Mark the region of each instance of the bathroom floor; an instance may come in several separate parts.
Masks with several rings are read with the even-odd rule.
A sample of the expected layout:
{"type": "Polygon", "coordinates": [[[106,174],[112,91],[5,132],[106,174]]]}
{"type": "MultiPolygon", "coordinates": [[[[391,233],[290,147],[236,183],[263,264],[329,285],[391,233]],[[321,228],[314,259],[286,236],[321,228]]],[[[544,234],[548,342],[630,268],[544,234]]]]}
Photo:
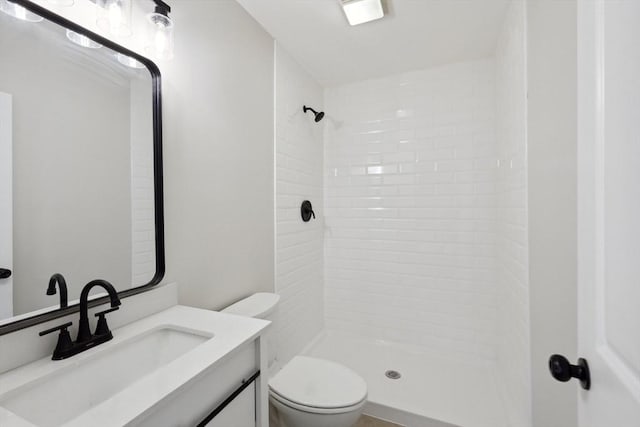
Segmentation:
{"type": "Polygon", "coordinates": [[[498,396],[498,391],[491,364],[434,355],[413,347],[353,337],[332,332],[325,332],[306,351],[307,355],[333,360],[349,367],[361,375],[368,382],[369,394],[365,413],[377,417],[391,420],[409,426],[413,425],[479,427],[506,427],[505,411],[498,396]],[[401,378],[391,379],[384,375],[389,370],[400,372],[401,378]]]}
{"type": "MultiPolygon", "coordinates": [[[[366,415],[362,415],[358,421],[353,427],[405,427],[405,426],[380,419],[376,418],[366,415]]],[[[278,418],[277,411],[272,405],[270,405],[269,416],[269,427],[282,427],[280,422],[278,418]]]]}
{"type": "Polygon", "coordinates": [[[401,425],[368,416],[369,415],[363,415],[358,421],[354,427],[403,427],[401,425]]]}

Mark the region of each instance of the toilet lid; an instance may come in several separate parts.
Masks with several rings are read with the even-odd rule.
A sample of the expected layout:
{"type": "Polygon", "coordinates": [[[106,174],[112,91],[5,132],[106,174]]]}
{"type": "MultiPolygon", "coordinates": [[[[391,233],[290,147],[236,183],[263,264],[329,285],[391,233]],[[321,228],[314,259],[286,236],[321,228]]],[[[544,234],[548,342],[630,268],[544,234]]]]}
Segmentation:
{"type": "Polygon", "coordinates": [[[330,361],[303,356],[296,356],[279,372],[268,382],[271,391],[291,402],[301,405],[318,408],[336,408],[352,406],[361,402],[367,397],[367,385],[361,377],[349,368],[330,361]]]}

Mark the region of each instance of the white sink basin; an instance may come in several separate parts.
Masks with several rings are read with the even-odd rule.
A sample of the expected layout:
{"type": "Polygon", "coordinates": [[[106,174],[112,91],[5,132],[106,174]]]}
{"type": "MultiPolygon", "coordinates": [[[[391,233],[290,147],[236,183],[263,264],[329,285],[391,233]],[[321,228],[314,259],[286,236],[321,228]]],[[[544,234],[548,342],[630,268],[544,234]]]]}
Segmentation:
{"type": "Polygon", "coordinates": [[[75,418],[120,392],[129,386],[212,338],[213,334],[191,330],[174,326],[160,326],[118,343],[104,343],[104,350],[100,352],[100,347],[90,350],[96,352],[88,357],[76,359],[78,363],[73,363],[5,394],[0,401],[0,406],[35,425],[44,427],[61,425],[75,418]]]}

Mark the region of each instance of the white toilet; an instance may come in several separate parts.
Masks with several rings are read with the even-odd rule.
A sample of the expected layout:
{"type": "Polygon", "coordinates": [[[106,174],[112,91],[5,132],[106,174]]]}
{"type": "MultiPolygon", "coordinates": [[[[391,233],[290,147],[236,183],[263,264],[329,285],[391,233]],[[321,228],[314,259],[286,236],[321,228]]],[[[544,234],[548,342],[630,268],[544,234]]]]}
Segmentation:
{"type": "MultiPolygon", "coordinates": [[[[282,427],[352,427],[361,415],[367,396],[367,385],[359,375],[347,367],[331,361],[303,356],[296,356],[269,380],[269,400],[278,411],[282,427]]],[[[268,293],[257,293],[226,308],[221,312],[270,320],[279,301],[279,295],[268,293]]],[[[275,346],[271,344],[271,338],[267,336],[270,364],[275,358],[275,346]]]]}

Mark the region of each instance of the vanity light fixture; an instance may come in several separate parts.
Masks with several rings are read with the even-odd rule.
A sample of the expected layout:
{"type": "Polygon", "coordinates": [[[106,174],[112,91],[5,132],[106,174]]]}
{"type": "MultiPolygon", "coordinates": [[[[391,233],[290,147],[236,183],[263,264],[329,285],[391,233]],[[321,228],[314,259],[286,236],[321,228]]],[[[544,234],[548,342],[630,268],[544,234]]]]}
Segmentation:
{"type": "Polygon", "coordinates": [[[379,19],[384,17],[384,11],[382,5],[381,0],[340,0],[345,14],[350,25],[353,26],[379,19]]]}
{"type": "Polygon", "coordinates": [[[132,19],[132,0],[96,0],[96,22],[98,27],[109,34],[118,37],[127,37],[132,35],[131,23],[132,19]]]}
{"type": "Polygon", "coordinates": [[[93,49],[98,49],[102,47],[102,44],[97,43],[85,36],[68,29],[66,31],[66,37],[72,42],[82,47],[93,49]]]}
{"type": "Polygon", "coordinates": [[[174,24],[172,20],[169,16],[171,9],[169,5],[161,0],[153,0],[155,4],[155,8],[154,12],[147,15],[147,37],[145,49],[148,54],[156,58],[165,60],[172,59],[173,55],[173,34],[174,24]]]}
{"type": "MultiPolygon", "coordinates": [[[[173,36],[174,24],[169,15],[171,8],[168,4],[161,0],[152,0],[155,5],[155,10],[147,15],[146,26],[144,33],[144,48],[147,54],[158,59],[167,60],[173,58],[173,36]]],[[[127,37],[133,35],[132,24],[132,0],[95,0],[97,13],[96,21],[99,28],[109,34],[118,37],[127,37]]],[[[53,0],[57,1],[69,1],[67,0],[53,0]]]]}
{"type": "Polygon", "coordinates": [[[29,11],[23,7],[12,2],[7,0],[0,0],[0,11],[8,15],[23,21],[32,22],[39,22],[43,20],[42,17],[29,11]]]}

